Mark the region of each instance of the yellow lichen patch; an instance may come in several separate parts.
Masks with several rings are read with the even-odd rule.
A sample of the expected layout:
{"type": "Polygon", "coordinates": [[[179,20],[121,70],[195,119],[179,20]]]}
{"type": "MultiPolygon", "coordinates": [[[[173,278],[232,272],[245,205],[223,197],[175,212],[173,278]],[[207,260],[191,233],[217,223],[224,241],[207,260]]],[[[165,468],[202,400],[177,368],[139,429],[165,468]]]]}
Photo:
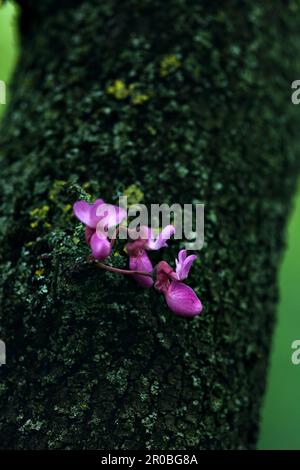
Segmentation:
{"type": "Polygon", "coordinates": [[[63,208],[63,212],[66,213],[71,211],[72,209],[72,205],[70,204],[66,204],[63,208]]]}
{"type": "Polygon", "coordinates": [[[44,205],[42,206],[34,209],[30,212],[30,216],[33,218],[40,219],[44,219],[48,213],[50,209],[49,205],[44,205]]]}
{"type": "Polygon", "coordinates": [[[57,196],[62,187],[66,184],[66,181],[62,180],[55,180],[52,187],[49,192],[48,196],[50,201],[55,201],[57,198],[57,196]]]}
{"type": "Polygon", "coordinates": [[[153,126],[149,125],[145,125],[146,130],[150,133],[149,134],[153,135],[153,136],[157,134],[157,132],[155,128],[153,126]]]}
{"type": "Polygon", "coordinates": [[[150,95],[144,92],[140,91],[139,90],[139,84],[137,83],[131,83],[128,88],[131,99],[131,103],[134,105],[141,105],[148,101],[150,99],[150,95]]]}
{"type": "Polygon", "coordinates": [[[143,199],[144,195],[140,188],[135,184],[133,184],[131,185],[125,189],[124,194],[128,199],[128,204],[131,205],[140,203],[143,199]]]}
{"type": "Polygon", "coordinates": [[[128,86],[121,80],[115,80],[112,84],[107,87],[106,92],[111,95],[112,95],[118,100],[123,100],[129,97],[132,104],[135,105],[142,105],[150,99],[150,95],[146,93],[139,90],[139,83],[133,83],[128,86]]]}
{"type": "Polygon", "coordinates": [[[117,79],[119,80],[115,80],[112,84],[107,87],[106,92],[111,95],[113,95],[116,99],[121,100],[127,98],[130,92],[129,88],[127,88],[126,83],[121,80],[117,79]]]}
{"type": "Polygon", "coordinates": [[[38,227],[38,221],[36,221],[31,223],[30,222],[30,226],[33,230],[34,229],[38,227]]]}
{"type": "Polygon", "coordinates": [[[44,225],[44,226],[48,224],[50,228],[50,225],[46,221],[50,208],[47,204],[40,207],[36,208],[31,211],[30,212],[30,217],[31,221],[30,226],[32,229],[36,229],[39,225],[41,223],[45,224],[44,225]]]}
{"type": "Polygon", "coordinates": [[[181,63],[178,57],[174,54],[170,55],[168,55],[163,58],[160,63],[160,76],[165,77],[177,69],[181,66],[181,63]]]}
{"type": "Polygon", "coordinates": [[[132,96],[131,101],[133,105],[139,105],[143,104],[149,100],[150,98],[150,96],[144,93],[137,93],[132,96]]]}
{"type": "Polygon", "coordinates": [[[36,270],[35,273],[35,277],[39,278],[43,276],[45,271],[43,268],[40,268],[36,270]]]}
{"type": "Polygon", "coordinates": [[[78,245],[80,243],[80,239],[77,237],[75,235],[72,239],[73,243],[76,245],[78,245]]]}

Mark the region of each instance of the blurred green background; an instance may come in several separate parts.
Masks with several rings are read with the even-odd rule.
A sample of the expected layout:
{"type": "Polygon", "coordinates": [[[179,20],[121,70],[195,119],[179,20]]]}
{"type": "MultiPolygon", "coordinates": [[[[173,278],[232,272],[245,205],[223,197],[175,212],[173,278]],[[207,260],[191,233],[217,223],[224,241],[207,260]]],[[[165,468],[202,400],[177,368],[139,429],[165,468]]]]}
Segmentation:
{"type": "MultiPolygon", "coordinates": [[[[287,246],[280,272],[280,284],[281,300],[278,311],[278,321],[273,342],[273,350],[271,360],[271,367],[269,371],[268,388],[262,415],[261,431],[259,445],[259,449],[300,449],[300,365],[296,366],[291,363],[291,344],[294,339],[300,339],[300,301],[298,295],[299,291],[300,267],[300,245],[299,241],[300,231],[300,191],[298,191],[288,229],[287,238],[287,246]]],[[[18,50],[17,39],[14,33],[16,11],[12,4],[8,3],[0,9],[0,79],[8,83],[14,66],[16,62],[18,50]]],[[[6,106],[0,105],[0,117],[6,106]]],[[[300,77],[290,77],[290,82],[300,77]]]]}

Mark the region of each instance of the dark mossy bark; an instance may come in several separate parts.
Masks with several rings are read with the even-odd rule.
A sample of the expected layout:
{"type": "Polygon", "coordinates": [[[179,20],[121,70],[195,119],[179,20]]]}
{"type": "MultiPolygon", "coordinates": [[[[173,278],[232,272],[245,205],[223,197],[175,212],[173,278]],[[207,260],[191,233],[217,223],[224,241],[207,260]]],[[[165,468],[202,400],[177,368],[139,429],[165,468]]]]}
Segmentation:
{"type": "MultiPolygon", "coordinates": [[[[1,130],[0,295],[0,336],[7,344],[7,366],[0,368],[0,424],[2,449],[237,449],[255,448],[277,298],[277,274],[283,246],[284,230],[299,165],[292,143],[294,121],[290,101],[290,82],[297,77],[296,31],[299,26],[299,1],[230,0],[223,2],[180,0],[26,1],[22,0],[21,30],[22,51],[12,85],[12,99],[1,130]],[[125,191],[143,197],[143,203],[201,202],[206,204],[205,244],[190,278],[204,304],[203,315],[191,321],[173,316],[155,291],[143,291],[130,280],[78,265],[78,260],[87,253],[82,226],[71,216],[70,204],[80,197],[102,197],[112,203],[125,191]]],[[[119,266],[126,266],[126,255],[120,247],[110,261],[119,266]]],[[[163,256],[172,263],[179,245],[173,243],[163,256]]]]}

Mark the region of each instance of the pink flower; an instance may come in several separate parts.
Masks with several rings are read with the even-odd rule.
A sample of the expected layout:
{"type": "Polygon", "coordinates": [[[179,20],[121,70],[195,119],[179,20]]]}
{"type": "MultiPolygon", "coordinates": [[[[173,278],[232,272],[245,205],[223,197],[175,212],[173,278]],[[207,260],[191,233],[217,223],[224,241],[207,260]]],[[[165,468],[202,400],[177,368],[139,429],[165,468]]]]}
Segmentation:
{"type": "Polygon", "coordinates": [[[91,248],[94,259],[102,260],[109,256],[111,249],[111,244],[108,238],[108,230],[113,227],[121,223],[126,216],[126,212],[123,208],[105,203],[102,199],[98,199],[92,205],[83,200],[75,202],[73,208],[75,216],[84,224],[86,225],[85,237],[87,242],[91,248]]]}
{"type": "Polygon", "coordinates": [[[190,317],[196,316],[200,314],[202,310],[202,305],[200,300],[197,296],[192,288],[181,282],[177,281],[172,281],[167,293],[165,296],[167,304],[172,311],[176,314],[181,316],[190,317]]]}
{"type": "Polygon", "coordinates": [[[178,260],[176,260],[176,272],[174,272],[167,262],[161,261],[156,268],[156,281],[154,287],[164,295],[169,308],[177,315],[188,317],[192,317],[200,314],[202,310],[202,305],[194,290],[181,281],[182,280],[187,278],[191,266],[196,257],[195,255],[187,256],[187,250],[181,250],[178,255],[178,260]]]}
{"type": "Polygon", "coordinates": [[[187,250],[182,249],[178,254],[178,259],[175,260],[176,264],[176,271],[177,279],[179,280],[183,280],[187,278],[189,273],[189,271],[194,261],[198,257],[195,255],[191,255],[187,256],[187,250]]]}
{"type": "Polygon", "coordinates": [[[145,231],[147,235],[146,236],[146,246],[145,244],[146,249],[151,250],[158,250],[162,248],[167,247],[167,242],[175,233],[175,227],[172,225],[167,225],[166,228],[165,226],[156,238],[154,234],[153,230],[147,227],[141,227],[141,229],[146,229],[145,231]]]}
{"type": "MultiPolygon", "coordinates": [[[[147,255],[146,251],[142,250],[136,255],[131,255],[129,259],[129,267],[131,271],[140,271],[147,272],[151,273],[153,271],[153,267],[151,261],[147,255]]],[[[154,282],[152,278],[148,276],[138,274],[134,274],[133,277],[142,287],[148,288],[152,288],[154,282]]]]}
{"type": "MultiPolygon", "coordinates": [[[[175,227],[171,225],[167,225],[156,238],[151,228],[145,226],[141,226],[139,232],[139,238],[136,240],[128,242],[126,246],[129,257],[129,268],[133,271],[135,270],[152,273],[153,269],[153,265],[146,252],[146,250],[158,250],[163,247],[167,247],[167,241],[175,232],[175,227]]],[[[153,280],[151,277],[137,274],[134,274],[133,277],[142,287],[149,288],[153,287],[153,280]]]]}
{"type": "Polygon", "coordinates": [[[94,264],[102,269],[119,274],[132,276],[140,285],[146,288],[150,288],[154,285],[155,289],[164,295],[168,306],[177,316],[192,317],[200,314],[202,310],[202,305],[194,290],[181,281],[188,278],[190,269],[196,257],[195,255],[187,255],[187,250],[181,250],[178,254],[175,271],[166,261],[160,261],[154,270],[151,262],[146,251],[157,250],[167,246],[167,242],[175,232],[175,227],[171,225],[166,226],[158,236],[154,236],[152,229],[146,226],[141,226],[139,230],[125,229],[130,238],[126,246],[129,257],[129,270],[119,268],[101,263],[111,252],[116,233],[115,231],[109,238],[108,230],[119,225],[127,215],[126,211],[119,207],[107,204],[103,200],[99,199],[92,204],[82,201],[77,201],[73,207],[75,216],[86,226],[85,233],[86,242],[91,248],[93,256],[98,261],[94,264]],[[155,283],[152,277],[156,274],[155,283]]]}

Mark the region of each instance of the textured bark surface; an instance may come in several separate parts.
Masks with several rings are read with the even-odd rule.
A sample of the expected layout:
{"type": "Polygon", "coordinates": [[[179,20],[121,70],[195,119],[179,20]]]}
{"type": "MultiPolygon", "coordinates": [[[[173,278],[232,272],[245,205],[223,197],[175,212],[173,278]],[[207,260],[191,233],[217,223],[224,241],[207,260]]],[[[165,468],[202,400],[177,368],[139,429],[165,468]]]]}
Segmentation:
{"type": "MultiPolygon", "coordinates": [[[[21,55],[12,86],[12,99],[1,130],[0,259],[0,336],[7,344],[7,366],[0,368],[0,448],[5,449],[227,449],[254,448],[256,441],[277,297],[277,273],[283,246],[285,224],[299,166],[292,145],[293,125],[289,83],[297,77],[295,32],[299,26],[298,1],[238,1],[142,0],[64,1],[46,0],[39,2],[20,0],[23,10],[21,21],[21,55]],[[206,203],[205,245],[191,274],[190,285],[195,287],[204,305],[203,316],[190,321],[172,315],[157,292],[140,290],[132,281],[88,268],[72,269],[86,252],[83,227],[73,218],[69,205],[80,197],[102,197],[112,203],[124,191],[145,203],[206,203]]],[[[126,266],[126,256],[120,247],[110,261],[118,266],[126,266]]],[[[173,243],[163,256],[172,263],[179,245],[173,243]]]]}

